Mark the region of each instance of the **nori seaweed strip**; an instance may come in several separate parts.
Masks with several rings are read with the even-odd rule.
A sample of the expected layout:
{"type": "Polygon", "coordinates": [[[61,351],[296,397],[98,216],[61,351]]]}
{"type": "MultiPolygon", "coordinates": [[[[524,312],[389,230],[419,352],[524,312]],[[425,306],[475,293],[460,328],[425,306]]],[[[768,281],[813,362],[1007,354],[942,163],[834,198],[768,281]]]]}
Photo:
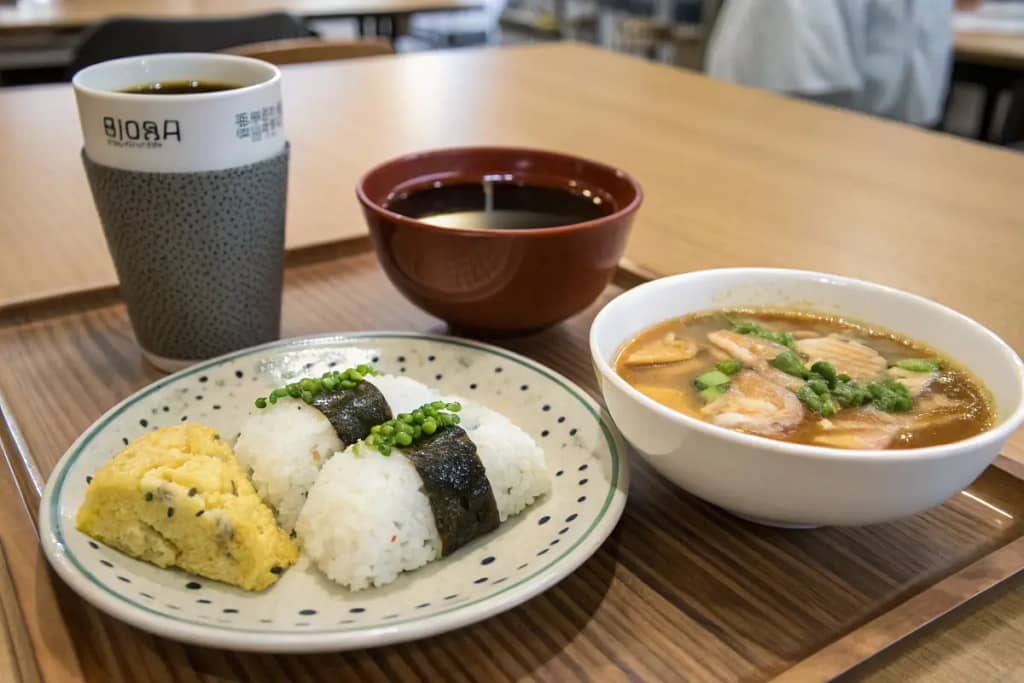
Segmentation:
{"type": "Polygon", "coordinates": [[[361,381],[352,389],[337,389],[320,393],[313,400],[312,405],[327,417],[341,440],[346,445],[351,444],[369,435],[371,427],[393,418],[390,408],[381,392],[368,381],[361,381]]]}
{"type": "Polygon", "coordinates": [[[500,521],[495,498],[475,445],[462,428],[456,426],[442,430],[417,442],[411,446],[402,448],[400,452],[414,464],[423,484],[423,489],[428,497],[435,519],[437,529],[442,541],[442,556],[446,556],[463,545],[497,528],[500,521]]]}

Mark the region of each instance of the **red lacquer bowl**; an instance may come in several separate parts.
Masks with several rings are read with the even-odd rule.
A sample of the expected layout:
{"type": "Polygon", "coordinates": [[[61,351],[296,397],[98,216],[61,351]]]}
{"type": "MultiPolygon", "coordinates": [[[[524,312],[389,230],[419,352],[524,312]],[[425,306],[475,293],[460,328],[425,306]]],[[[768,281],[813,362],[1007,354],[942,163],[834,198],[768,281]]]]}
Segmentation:
{"type": "Polygon", "coordinates": [[[489,335],[509,335],[541,329],[561,321],[587,307],[606,287],[624,250],[627,235],[642,200],[642,190],[633,178],[612,167],[565,154],[520,148],[478,147],[443,149],[413,154],[388,161],[370,170],[359,182],[357,191],[380,262],[393,284],[416,305],[447,322],[457,331],[489,335]],[[515,182],[576,191],[587,190],[609,202],[611,213],[593,220],[557,227],[503,230],[446,228],[433,225],[388,210],[389,201],[405,192],[434,184],[482,182],[485,176],[496,175],[515,182]]]}

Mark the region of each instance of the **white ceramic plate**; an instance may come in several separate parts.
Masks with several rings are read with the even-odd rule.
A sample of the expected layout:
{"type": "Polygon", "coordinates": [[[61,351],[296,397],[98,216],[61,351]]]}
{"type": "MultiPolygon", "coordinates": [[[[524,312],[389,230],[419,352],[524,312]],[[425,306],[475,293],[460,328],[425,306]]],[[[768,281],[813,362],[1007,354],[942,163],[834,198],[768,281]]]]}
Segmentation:
{"type": "Polygon", "coordinates": [[[73,444],[51,474],[41,503],[40,534],[45,555],[64,580],[86,600],[119,619],[161,636],[210,646],[266,652],[309,652],[369,647],[429,636],[482,620],[510,608],[551,587],[582,564],[610,534],[622,513],[628,489],[628,466],[618,436],[596,402],[569,380],[537,363],[506,350],[466,340],[401,333],[361,333],[283,341],[249,349],[191,367],[148,386],[108,411],[73,444]],[[289,379],[363,363],[372,363],[383,373],[404,374],[450,393],[468,397],[505,414],[543,446],[553,491],[491,534],[384,587],[352,593],[326,579],[304,558],[264,593],[250,593],[177,570],[162,569],[132,559],[77,532],[74,521],[90,476],[132,439],[154,428],[191,421],[209,424],[233,439],[256,398],[289,379]]]}

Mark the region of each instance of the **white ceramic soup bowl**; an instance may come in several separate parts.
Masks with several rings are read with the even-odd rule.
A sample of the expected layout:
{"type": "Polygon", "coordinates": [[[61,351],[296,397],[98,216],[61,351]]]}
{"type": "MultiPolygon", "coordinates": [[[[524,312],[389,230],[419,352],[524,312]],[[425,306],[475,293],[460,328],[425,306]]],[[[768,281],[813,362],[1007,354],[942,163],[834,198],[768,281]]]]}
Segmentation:
{"type": "Polygon", "coordinates": [[[939,504],[968,486],[997,456],[1002,446],[1024,419],[1024,364],[1008,345],[981,324],[930,300],[872,283],[820,273],[780,269],[738,268],[693,272],[652,281],[625,292],[604,307],[594,321],[590,336],[592,358],[609,412],[624,436],[658,472],[684,489],[735,514],[762,523],[781,526],[860,525],[887,521],[921,512],[939,504]],[[950,444],[915,449],[879,451],[835,449],[788,443],[724,429],[677,412],[640,393],[614,372],[614,360],[623,345],[654,324],[686,314],[730,307],[770,307],[823,312],[876,325],[929,345],[970,369],[992,391],[997,415],[996,425],[987,432],[950,444]]]}

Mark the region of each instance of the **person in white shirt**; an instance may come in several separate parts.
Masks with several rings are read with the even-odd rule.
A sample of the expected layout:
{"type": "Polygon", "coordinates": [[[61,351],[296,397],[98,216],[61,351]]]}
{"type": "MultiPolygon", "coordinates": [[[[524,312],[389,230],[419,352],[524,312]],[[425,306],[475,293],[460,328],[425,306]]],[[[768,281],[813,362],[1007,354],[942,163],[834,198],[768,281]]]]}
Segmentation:
{"type": "Polygon", "coordinates": [[[713,77],[807,98],[920,125],[932,125],[940,120],[949,83],[952,48],[952,20],[954,0],[725,0],[714,26],[705,62],[706,72],[713,77]]]}

